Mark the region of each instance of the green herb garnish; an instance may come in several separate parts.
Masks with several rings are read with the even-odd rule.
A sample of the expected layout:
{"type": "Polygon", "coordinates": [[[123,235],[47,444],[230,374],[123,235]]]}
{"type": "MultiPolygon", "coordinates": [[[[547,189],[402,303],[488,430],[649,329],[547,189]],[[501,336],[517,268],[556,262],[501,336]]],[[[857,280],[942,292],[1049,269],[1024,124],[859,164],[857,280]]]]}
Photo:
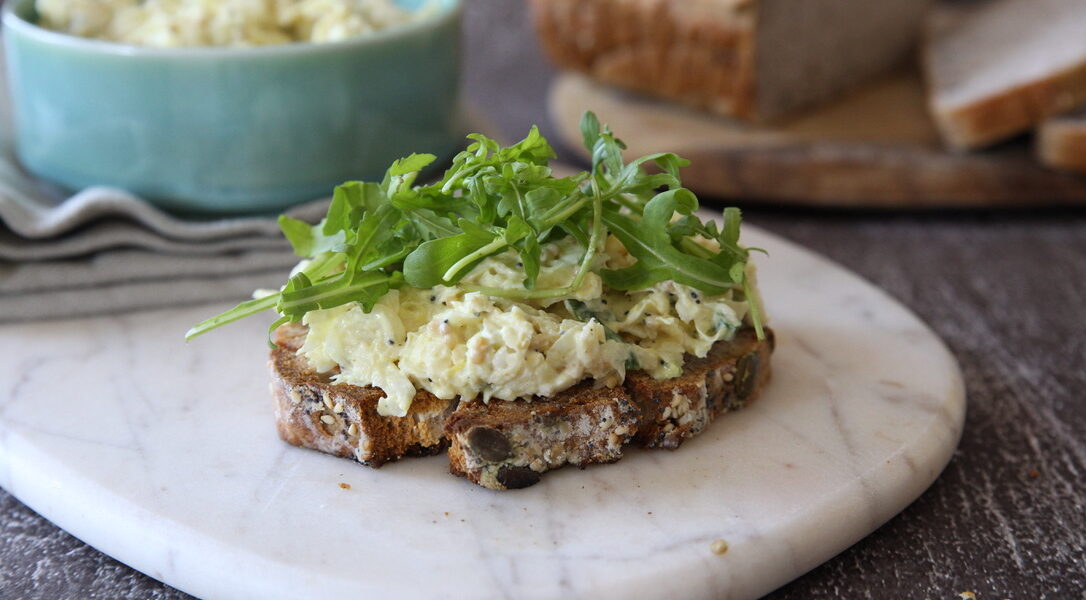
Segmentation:
{"type": "Polygon", "coordinates": [[[581,132],[592,157],[591,171],[564,178],[554,177],[547,163],[556,153],[535,126],[524,140],[507,148],[478,133],[468,136],[472,143],[456,156],[441,180],[429,185],[414,185],[420,171],[436,159],[433,155],[415,154],[393,162],[381,183],[351,181],[336,188],[327,216],[315,226],[281,215],[279,224],[298,255],[311,260],[276,294],[245,302],[190,329],[186,339],[272,307],[282,316],[271,326],[300,321],[307,312],[357,301],[367,313],[387,291],[405,284],[421,288],[456,284],[483,259],[510,250],[517,252],[525,275],[521,286],[506,288],[463,287],[493,296],[515,299],[558,298],[574,294],[595,262],[609,232],[618,238],[638,261],[628,268],[598,271],[607,286],[628,291],[647,288],[660,281],[673,280],[714,296],[738,288],[750,301],[750,317],[761,338],[762,325],[745,272],[749,251],[738,243],[741,214],[735,207],[723,210],[723,226],[697,218],[698,198],[681,184],[678,170],[689,162],[672,153],[651,154],[625,164],[621,154],[624,144],[589,111],[582,119],[581,132]],[[542,245],[571,235],[584,250],[579,267],[567,285],[556,288],[537,288],[542,245]],[[719,241],[720,252],[712,252],[694,240],[698,235],[719,241]],[[656,165],[658,172],[645,171],[648,163],[656,165]]]}

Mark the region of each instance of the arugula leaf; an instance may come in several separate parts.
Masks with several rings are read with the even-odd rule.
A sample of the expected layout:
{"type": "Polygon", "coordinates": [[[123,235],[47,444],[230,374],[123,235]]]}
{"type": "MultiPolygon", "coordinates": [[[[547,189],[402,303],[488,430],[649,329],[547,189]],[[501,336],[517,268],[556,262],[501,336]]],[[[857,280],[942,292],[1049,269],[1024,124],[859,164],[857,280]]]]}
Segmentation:
{"type": "Polygon", "coordinates": [[[421,154],[413,153],[407,157],[395,160],[387,172],[388,176],[399,176],[418,172],[436,160],[436,156],[432,154],[421,154]]]}
{"type": "Polygon", "coordinates": [[[275,309],[282,315],[296,322],[301,320],[305,313],[315,310],[331,308],[351,302],[360,302],[367,313],[391,288],[391,278],[385,274],[373,271],[350,278],[346,285],[341,284],[347,277],[342,275],[319,284],[314,285],[301,273],[295,276],[281,294],[275,309]],[[293,290],[291,284],[297,283],[293,290]]]}
{"type": "Polygon", "coordinates": [[[672,280],[715,295],[723,293],[742,281],[736,281],[729,269],[710,261],[684,252],[673,245],[667,228],[675,212],[689,216],[697,207],[696,196],[684,188],[677,188],[657,195],[645,205],[644,216],[640,221],[616,211],[605,211],[604,220],[611,231],[637,260],[634,265],[620,270],[603,270],[600,274],[606,284],[616,289],[627,290],[641,289],[666,280],[672,280]]]}
{"type": "MultiPolygon", "coordinates": [[[[459,271],[466,271],[485,258],[480,251],[487,249],[489,244],[495,243],[495,239],[487,240],[468,233],[462,233],[457,235],[429,241],[421,245],[406,257],[404,264],[404,277],[409,285],[420,288],[429,288],[437,285],[453,283],[446,278],[448,272],[466,257],[472,257],[459,271]]],[[[497,239],[504,247],[505,241],[497,239]]]]}
{"type": "Polygon", "coordinates": [[[600,135],[600,123],[596,115],[593,112],[589,111],[583,115],[579,126],[581,132],[584,147],[588,149],[594,149],[596,142],[600,135]]]}
{"type": "MultiPolygon", "coordinates": [[[[568,297],[581,287],[589,271],[596,268],[606,284],[620,290],[638,290],[669,279],[711,294],[734,293],[750,299],[756,294],[744,271],[751,251],[739,244],[740,212],[733,208],[724,209],[722,226],[697,218],[698,201],[694,194],[681,186],[680,169],[689,162],[672,153],[655,153],[624,162],[625,144],[590,112],[584,114],[579,130],[592,158],[590,171],[569,177],[555,178],[548,163],[556,152],[535,126],[522,141],[505,147],[481,134],[469,134],[469,145],[454,157],[440,180],[426,185],[415,185],[421,171],[436,161],[432,154],[415,154],[393,161],[380,183],[351,181],[337,187],[325,218],[315,226],[284,216],[278,223],[297,254],[310,260],[276,294],[241,304],[190,329],[187,339],[274,306],[280,317],[275,324],[301,320],[307,312],[357,302],[368,312],[389,290],[405,284],[422,288],[456,284],[495,296],[516,299],[568,297]],[[460,283],[483,259],[510,250],[517,253],[524,276],[520,285],[507,288],[473,288],[460,283]],[[538,288],[543,245],[569,237],[581,247],[580,263],[570,281],[558,287],[538,288]],[[609,234],[617,238],[637,261],[631,266],[615,270],[600,269],[596,260],[609,234]]],[[[761,336],[761,317],[753,301],[749,314],[761,336]]],[[[585,305],[566,303],[571,313],[585,315],[585,305]]]]}
{"type": "Polygon", "coordinates": [[[278,300],[278,294],[272,295],[243,302],[238,305],[231,310],[201,322],[189,329],[185,335],[186,340],[196,337],[214,329],[252,315],[257,314],[275,306],[278,300]]]}
{"type": "Polygon", "coordinates": [[[281,214],[278,220],[278,224],[298,256],[305,258],[312,257],[322,253],[338,251],[344,245],[345,239],[344,232],[338,231],[330,235],[324,235],[322,225],[312,226],[304,222],[281,214]]]}

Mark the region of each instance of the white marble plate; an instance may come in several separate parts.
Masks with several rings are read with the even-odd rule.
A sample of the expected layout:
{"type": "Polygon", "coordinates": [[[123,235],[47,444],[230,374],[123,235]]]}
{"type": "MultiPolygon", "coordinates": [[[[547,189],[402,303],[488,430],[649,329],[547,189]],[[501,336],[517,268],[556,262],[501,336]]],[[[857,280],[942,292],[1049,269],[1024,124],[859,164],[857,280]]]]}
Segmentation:
{"type": "Polygon", "coordinates": [[[0,328],[0,485],[72,534],[145,573],[196,595],[219,598],[444,597],[483,598],[752,598],[770,591],[835,555],[895,515],[930,485],[949,459],[960,435],[966,402],[957,361],[918,319],[874,287],[826,260],[751,227],[744,241],[768,249],[771,257],[759,259],[762,288],[778,339],[772,382],[759,403],[724,418],[676,452],[632,450],[619,464],[555,471],[534,487],[505,493],[482,489],[447,474],[445,457],[407,460],[376,470],[281,443],[275,433],[264,356],[264,319],[252,319],[186,345],[180,338],[188,326],[222,306],[0,328]],[[726,540],[730,550],[720,556],[709,550],[715,540],[726,540]]]}

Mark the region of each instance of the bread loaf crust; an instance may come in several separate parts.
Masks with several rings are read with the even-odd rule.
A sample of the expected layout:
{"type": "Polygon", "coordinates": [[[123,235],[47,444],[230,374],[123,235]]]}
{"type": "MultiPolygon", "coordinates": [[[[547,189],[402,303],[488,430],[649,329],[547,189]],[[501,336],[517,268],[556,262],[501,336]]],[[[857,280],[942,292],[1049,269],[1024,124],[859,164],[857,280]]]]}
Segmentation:
{"type": "Polygon", "coordinates": [[[558,66],[588,74],[599,81],[749,121],[771,121],[829,99],[901,62],[911,52],[928,0],[662,0],[532,0],[532,8],[541,45],[558,66]]]}
{"type": "MultiPolygon", "coordinates": [[[[966,105],[948,108],[932,104],[932,114],[946,144],[953,149],[965,150],[985,147],[1030,130],[1049,117],[1070,111],[1086,103],[1086,56],[1084,61],[1072,68],[1051,74],[1048,78],[1012,88],[966,105]]],[[[925,60],[930,63],[932,59],[929,55],[925,60]]]]}
{"type": "Polygon", "coordinates": [[[539,37],[546,52],[558,66],[583,72],[606,83],[674,100],[721,114],[746,118],[756,118],[755,102],[754,55],[755,36],[753,2],[733,2],[731,11],[700,11],[687,0],[645,0],[634,2],[607,0],[532,0],[532,9],[539,37]]]}
{"type": "Polygon", "coordinates": [[[1041,163],[1050,168],[1067,171],[1086,173],[1086,111],[1072,116],[1050,119],[1044,122],[1037,132],[1036,147],[1037,156],[1041,163]]]}
{"type": "Polygon", "coordinates": [[[930,111],[946,145],[952,149],[963,150],[986,147],[1032,129],[1051,116],[1066,113],[1086,104],[1086,45],[1079,39],[1086,31],[1086,24],[1076,26],[1077,32],[1062,30],[1060,35],[1050,35],[1051,19],[1081,19],[1080,7],[1054,6],[1054,2],[1021,3],[1010,0],[989,0],[985,2],[941,3],[930,13],[924,32],[923,65],[928,85],[930,111]],[[1027,56],[1032,64],[1047,60],[1037,68],[1013,70],[1003,66],[1011,55],[1027,56]],[[1000,44],[1004,54],[979,57],[968,54],[983,43],[1000,44]],[[1042,53],[1035,48],[1038,40],[1069,50],[1063,56],[1052,57],[1051,47],[1042,53]],[[1007,34],[1011,27],[1016,27],[1016,38],[1007,34]],[[1048,20],[1040,22],[1033,15],[1044,15],[1048,20]],[[990,82],[998,76],[999,83],[990,82]],[[981,91],[969,90],[979,86],[981,91]]]}

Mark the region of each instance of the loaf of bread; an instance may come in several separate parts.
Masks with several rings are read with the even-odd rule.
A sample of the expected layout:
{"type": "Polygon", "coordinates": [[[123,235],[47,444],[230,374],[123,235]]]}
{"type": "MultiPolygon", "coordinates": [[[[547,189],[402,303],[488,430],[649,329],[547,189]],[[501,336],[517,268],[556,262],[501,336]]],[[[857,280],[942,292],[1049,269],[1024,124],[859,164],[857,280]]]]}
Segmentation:
{"type": "Polygon", "coordinates": [[[943,3],[933,10],[928,24],[923,55],[929,91],[930,110],[947,145],[958,150],[984,147],[1032,129],[1052,115],[1068,112],[1086,103],[1086,3],[1081,0],[975,0],[969,2],[943,3]]]}
{"type": "Polygon", "coordinates": [[[913,46],[929,0],[532,0],[535,22],[543,47],[558,66],[582,71],[601,81],[747,120],[768,120],[827,99],[905,59],[913,46]]]}

